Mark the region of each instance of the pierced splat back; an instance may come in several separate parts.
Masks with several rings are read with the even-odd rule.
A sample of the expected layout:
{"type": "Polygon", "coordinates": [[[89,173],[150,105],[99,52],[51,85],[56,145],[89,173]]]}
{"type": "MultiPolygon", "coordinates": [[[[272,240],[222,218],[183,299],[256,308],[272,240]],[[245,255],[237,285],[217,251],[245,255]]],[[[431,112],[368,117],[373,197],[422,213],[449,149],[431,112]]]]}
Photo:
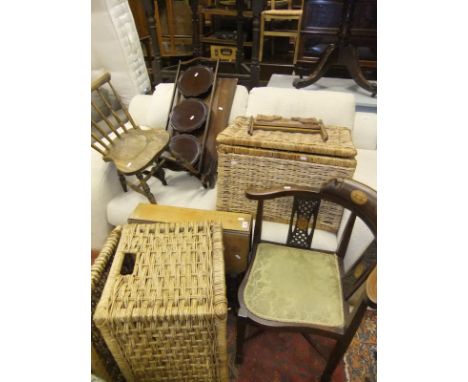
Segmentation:
{"type": "Polygon", "coordinates": [[[294,198],[292,211],[287,240],[287,245],[294,247],[310,249],[313,236],[315,229],[318,213],[320,206],[320,200],[317,194],[317,198],[306,198],[297,196],[294,198]]]}

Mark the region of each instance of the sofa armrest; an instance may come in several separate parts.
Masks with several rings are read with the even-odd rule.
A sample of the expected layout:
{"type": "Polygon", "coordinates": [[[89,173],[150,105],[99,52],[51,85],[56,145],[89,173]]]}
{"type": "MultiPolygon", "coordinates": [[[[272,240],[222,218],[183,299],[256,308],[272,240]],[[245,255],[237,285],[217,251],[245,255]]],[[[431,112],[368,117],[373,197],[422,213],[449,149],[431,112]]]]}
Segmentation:
{"type": "Polygon", "coordinates": [[[360,112],[356,112],[355,116],[354,125],[352,136],[355,147],[358,149],[377,150],[377,113],[360,112]]]}

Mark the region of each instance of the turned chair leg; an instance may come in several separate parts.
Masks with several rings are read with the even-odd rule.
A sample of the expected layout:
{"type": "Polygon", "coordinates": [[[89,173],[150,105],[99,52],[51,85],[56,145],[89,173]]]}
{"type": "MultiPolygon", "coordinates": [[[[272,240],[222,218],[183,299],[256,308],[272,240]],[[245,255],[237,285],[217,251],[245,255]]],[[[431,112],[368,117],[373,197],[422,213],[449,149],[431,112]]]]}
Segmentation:
{"type": "Polygon", "coordinates": [[[165,179],[165,173],[164,169],[160,167],[156,172],[155,175],[155,177],[161,181],[164,186],[167,186],[167,181],[165,179]]]}
{"type": "Polygon", "coordinates": [[[140,183],[140,186],[143,191],[145,196],[147,197],[151,204],[157,204],[154,196],[151,192],[149,187],[145,180],[143,175],[140,173],[139,173],[135,175],[138,179],[140,183]]]}
{"type": "Polygon", "coordinates": [[[247,318],[245,317],[237,316],[237,321],[236,328],[237,326],[236,341],[236,352],[235,363],[240,365],[243,361],[243,347],[245,340],[245,335],[247,323],[247,318]]]}
{"type": "Polygon", "coordinates": [[[124,192],[127,192],[128,190],[126,180],[124,175],[118,171],[117,172],[121,186],[124,192]]]}
{"type": "Polygon", "coordinates": [[[334,371],[338,365],[340,361],[344,355],[356,332],[364,316],[365,312],[367,308],[367,304],[363,301],[359,306],[348,328],[342,338],[337,341],[334,347],[328,360],[324,371],[321,377],[320,382],[330,382],[334,371]]]}

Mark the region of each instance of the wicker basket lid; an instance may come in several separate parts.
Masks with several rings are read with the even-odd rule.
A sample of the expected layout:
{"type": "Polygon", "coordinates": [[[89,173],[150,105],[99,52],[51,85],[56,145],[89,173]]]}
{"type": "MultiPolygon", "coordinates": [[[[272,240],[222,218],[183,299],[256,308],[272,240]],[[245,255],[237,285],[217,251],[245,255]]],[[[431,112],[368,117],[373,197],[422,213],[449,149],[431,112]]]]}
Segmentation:
{"type": "Polygon", "coordinates": [[[203,314],[226,315],[227,309],[224,282],[224,265],[222,247],[222,233],[220,224],[209,222],[183,222],[177,223],[131,224],[124,225],[109,276],[100,301],[96,309],[95,321],[121,319],[137,320],[147,318],[149,313],[153,318],[177,315],[203,314]]]}
{"type": "Polygon", "coordinates": [[[217,143],[227,145],[269,149],[300,153],[305,153],[323,155],[334,157],[349,158],[353,158],[358,154],[353,144],[350,129],[344,127],[330,126],[326,126],[326,130],[328,134],[328,139],[325,143],[319,134],[312,134],[294,133],[279,131],[254,130],[252,135],[248,134],[250,118],[241,116],[236,118],[234,122],[230,125],[217,136],[217,143]]]}

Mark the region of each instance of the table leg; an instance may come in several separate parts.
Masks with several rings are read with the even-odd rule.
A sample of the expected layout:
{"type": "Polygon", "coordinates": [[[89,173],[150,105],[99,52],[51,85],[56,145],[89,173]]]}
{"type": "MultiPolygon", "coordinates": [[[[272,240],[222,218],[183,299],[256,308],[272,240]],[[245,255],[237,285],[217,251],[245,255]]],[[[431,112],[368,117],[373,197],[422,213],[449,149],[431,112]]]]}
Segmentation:
{"type": "Polygon", "coordinates": [[[320,79],[328,70],[331,65],[336,54],[336,44],[330,44],[326,49],[324,53],[317,64],[315,69],[310,76],[304,79],[300,78],[293,81],[293,86],[298,89],[306,87],[314,83],[320,79]]]}
{"type": "Polygon", "coordinates": [[[236,9],[237,13],[236,17],[237,29],[237,41],[236,64],[236,71],[239,72],[241,71],[241,65],[244,60],[244,49],[243,45],[244,39],[244,32],[243,28],[244,18],[243,19],[244,1],[242,0],[236,0],[236,9]]]}
{"type": "Polygon", "coordinates": [[[368,91],[371,92],[371,96],[374,97],[377,93],[377,85],[369,82],[364,76],[360,67],[355,47],[351,45],[349,45],[342,48],[342,59],[349,71],[352,77],[359,86],[368,91]]]}
{"type": "Polygon", "coordinates": [[[260,73],[259,54],[260,28],[260,20],[261,14],[266,4],[266,0],[260,0],[256,1],[252,1],[252,5],[253,18],[252,39],[253,39],[252,46],[251,71],[250,76],[251,88],[258,86],[260,73]]]}
{"type": "Polygon", "coordinates": [[[143,0],[143,4],[145,11],[148,29],[150,33],[151,44],[153,56],[152,61],[152,72],[154,83],[153,85],[156,85],[162,82],[162,77],[161,72],[162,64],[160,50],[157,42],[156,27],[154,15],[154,4],[152,0],[143,0]]]}
{"type": "Polygon", "coordinates": [[[192,26],[193,32],[192,41],[193,49],[193,53],[195,57],[202,57],[202,47],[200,37],[201,30],[200,29],[200,19],[198,9],[198,0],[190,0],[190,2],[192,13],[192,26]]]}

